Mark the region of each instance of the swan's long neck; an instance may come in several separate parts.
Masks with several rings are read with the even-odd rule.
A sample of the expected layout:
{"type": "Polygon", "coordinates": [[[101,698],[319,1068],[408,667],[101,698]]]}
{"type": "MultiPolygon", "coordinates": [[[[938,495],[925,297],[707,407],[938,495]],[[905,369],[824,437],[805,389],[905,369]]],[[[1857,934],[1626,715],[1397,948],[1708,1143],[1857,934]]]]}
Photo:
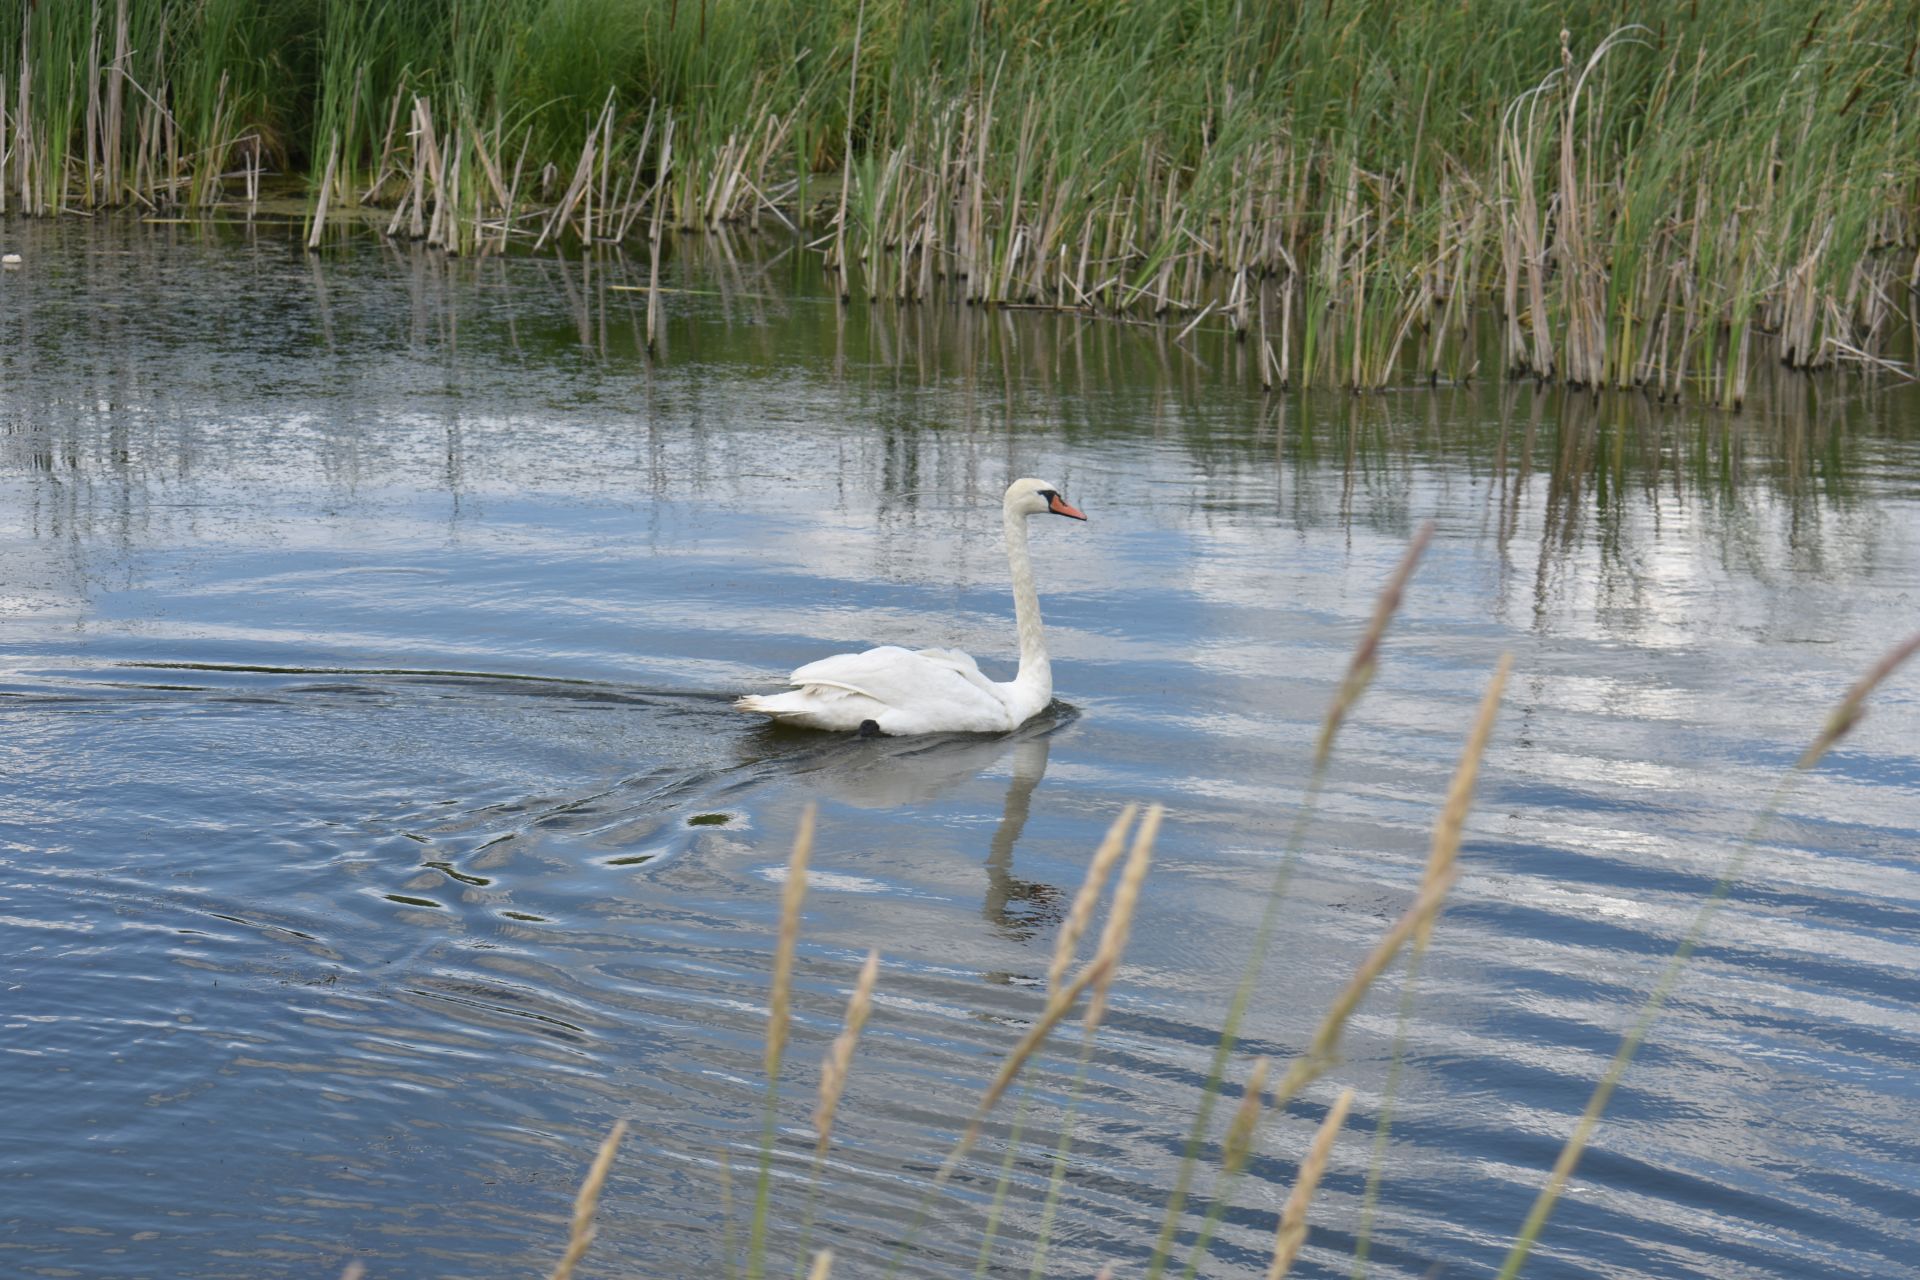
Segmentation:
{"type": "Polygon", "coordinates": [[[1052,697],[1051,667],[1045,644],[1040,607],[1034,582],[1028,545],[1027,518],[1022,514],[1009,510],[1005,514],[1005,539],[1012,576],[1016,623],[1020,655],[1019,670],[1014,682],[1032,703],[1030,714],[1044,706],[1052,697]]]}

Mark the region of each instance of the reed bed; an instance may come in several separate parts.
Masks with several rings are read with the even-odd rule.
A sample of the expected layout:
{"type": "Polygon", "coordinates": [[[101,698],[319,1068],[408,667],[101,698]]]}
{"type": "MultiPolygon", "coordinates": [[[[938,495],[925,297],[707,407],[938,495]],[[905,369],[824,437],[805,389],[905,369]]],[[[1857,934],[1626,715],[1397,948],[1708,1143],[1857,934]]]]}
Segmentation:
{"type": "Polygon", "coordinates": [[[38,215],[119,206],[201,209],[258,202],[262,184],[295,182],[315,202],[314,244],[329,220],[371,215],[383,231],[465,254],[553,244],[609,245],[726,225],[803,227],[849,298],[967,301],[1231,328],[1255,348],[1267,384],[1374,387],[1477,376],[1483,324],[1499,332],[1498,372],[1740,405],[1763,357],[1805,370],[1844,361],[1907,372],[1888,347],[1920,286],[1920,31],[1900,0],[1686,7],[1506,0],[1490,6],[1209,2],[1082,4],[970,0],[481,0],[270,3],[265,0],[0,0],[0,205],[38,215]]]}

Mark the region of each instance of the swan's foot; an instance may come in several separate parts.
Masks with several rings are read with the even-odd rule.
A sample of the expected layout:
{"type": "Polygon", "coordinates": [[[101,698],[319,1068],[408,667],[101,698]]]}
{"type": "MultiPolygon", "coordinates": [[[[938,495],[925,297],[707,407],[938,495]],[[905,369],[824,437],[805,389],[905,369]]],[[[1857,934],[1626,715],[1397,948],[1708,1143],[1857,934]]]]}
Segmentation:
{"type": "Polygon", "coordinates": [[[857,731],[858,736],[862,738],[869,738],[881,735],[881,730],[877,720],[869,718],[862,721],[857,731]]]}

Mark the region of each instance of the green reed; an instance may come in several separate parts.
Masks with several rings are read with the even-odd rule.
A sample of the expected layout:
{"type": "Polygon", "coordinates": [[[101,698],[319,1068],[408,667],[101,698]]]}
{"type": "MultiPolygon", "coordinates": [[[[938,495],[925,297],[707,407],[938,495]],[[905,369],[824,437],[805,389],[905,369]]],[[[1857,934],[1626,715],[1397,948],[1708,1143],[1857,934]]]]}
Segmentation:
{"type": "Polygon", "coordinates": [[[154,0],[129,7],[116,0],[0,1],[1,152],[0,191],[30,212],[121,204],[202,206],[226,201],[236,166],[321,176],[337,153],[333,208],[399,208],[387,229],[463,252],[564,238],[613,243],[661,219],[684,229],[778,220],[830,233],[843,294],[1006,303],[1186,319],[1205,312],[1259,343],[1263,380],[1368,389],[1409,377],[1463,379],[1476,371],[1460,335],[1477,309],[1502,324],[1507,371],[1590,386],[1631,386],[1738,407],[1763,359],[1809,368],[1850,360],[1880,368],[1920,270],[1920,37],[1899,0],[1851,0],[1809,13],[1782,0],[1641,14],[1612,0],[1251,5],[1238,0],[1083,5],[979,0],[446,0],[154,0]],[[644,130],[674,120],[676,165],[661,169],[644,130]]]}

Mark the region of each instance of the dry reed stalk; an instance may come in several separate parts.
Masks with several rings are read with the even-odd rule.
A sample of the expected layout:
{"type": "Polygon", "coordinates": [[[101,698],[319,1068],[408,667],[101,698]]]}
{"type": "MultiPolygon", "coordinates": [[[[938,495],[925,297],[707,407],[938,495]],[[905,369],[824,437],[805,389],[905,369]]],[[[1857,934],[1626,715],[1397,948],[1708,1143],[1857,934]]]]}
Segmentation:
{"type": "Polygon", "coordinates": [[[570,1280],[579,1261],[586,1253],[596,1234],[594,1219],[601,1191],[620,1143],[627,1131],[627,1121],[618,1120],[602,1144],[577,1194],[568,1247],[551,1275],[550,1280],[570,1280]]]}
{"type": "Polygon", "coordinates": [[[823,1248],[816,1253],[809,1273],[808,1280],[829,1280],[834,1255],[831,1249],[823,1248]]]}
{"type": "Polygon", "coordinates": [[[598,135],[597,125],[587,136],[567,189],[561,201],[551,211],[534,246],[536,252],[568,221],[591,185],[598,135]]]}
{"type": "Polygon", "coordinates": [[[1146,811],[1120,882],[1100,944],[1093,958],[1070,982],[1052,992],[1041,1014],[1003,1061],[975,1109],[966,1129],[936,1174],[936,1185],[944,1184],[978,1138],[987,1115],[993,1110],[1028,1060],[1064,1018],[1081,995],[1092,988],[1099,993],[1089,1005],[1087,1031],[1090,1036],[1100,1020],[1096,1007],[1103,1013],[1106,987],[1118,964],[1128,936],[1132,914],[1151,856],[1152,846],[1164,809],[1156,804],[1146,811]]]}
{"type": "Polygon", "coordinates": [[[671,174],[673,155],[672,145],[675,123],[670,111],[660,137],[658,172],[649,200],[652,207],[649,235],[650,262],[646,319],[646,347],[650,354],[657,353],[658,323],[659,273],[665,210],[665,189],[671,174]]]}
{"type": "Polygon", "coordinates": [[[99,188],[96,184],[96,164],[104,165],[104,157],[99,154],[98,146],[103,128],[99,55],[101,11],[96,3],[92,13],[85,76],[88,87],[84,141],[84,161],[85,187],[82,204],[87,208],[95,207],[99,197],[99,188]]]}
{"type": "Polygon", "coordinates": [[[309,251],[317,250],[320,246],[328,212],[329,201],[337,165],[339,149],[339,136],[336,130],[332,135],[327,161],[318,199],[312,218],[312,226],[306,245],[309,251]]]}
{"type": "MultiPolygon", "coordinates": [[[[112,74],[108,85],[105,112],[106,131],[103,137],[109,203],[119,203],[124,174],[124,153],[123,142],[125,87],[129,78],[127,66],[131,56],[128,0],[116,0],[114,52],[110,68],[112,74]]],[[[0,91],[0,101],[4,101],[4,93],[0,91]]]]}
{"type": "MultiPolygon", "coordinates": [[[[1485,691],[1436,823],[1422,882],[1426,886],[1451,873],[1457,860],[1465,818],[1470,809],[1479,767],[1498,714],[1498,710],[1512,667],[1511,653],[1503,654],[1485,691]]],[[[1432,922],[1430,918],[1417,934],[1416,946],[1423,950],[1430,940],[1432,922]]]]}
{"type": "Polygon", "coordinates": [[[427,107],[426,100],[416,95],[412,99],[412,122],[409,132],[411,168],[409,190],[403,203],[409,205],[409,236],[416,240],[425,237],[426,228],[423,215],[428,171],[424,157],[432,152],[429,135],[430,127],[424,120],[427,107]]]}
{"type": "Polygon", "coordinates": [[[363,203],[372,201],[378,195],[386,180],[394,153],[393,143],[401,106],[407,92],[404,79],[396,90],[390,106],[389,116],[382,143],[380,157],[375,167],[373,180],[360,198],[363,203]]]}
{"type": "Polygon", "coordinates": [[[1403,946],[1426,927],[1437,914],[1459,874],[1457,868],[1451,868],[1426,884],[1412,905],[1365,958],[1329,1008],[1307,1049],[1296,1059],[1274,1091],[1274,1106],[1284,1106],[1304,1087],[1331,1068],[1344,1027],[1372,986],[1391,964],[1403,946]]]}
{"type": "MultiPolygon", "coordinates": [[[[16,143],[16,182],[23,204],[28,212],[37,212],[29,184],[31,158],[34,150],[32,125],[29,110],[33,63],[23,56],[20,65],[17,106],[14,117],[18,139],[16,143]]],[[[23,8],[22,49],[27,48],[33,11],[32,6],[23,8]]]]}
{"type": "Polygon", "coordinates": [[[780,922],[773,969],[763,1066],[770,1079],[777,1076],[788,1031],[793,960],[799,931],[801,911],[806,892],[806,874],[813,844],[817,806],[810,802],[801,815],[782,890],[780,922]]]}
{"type": "Polygon", "coordinates": [[[1126,833],[1131,827],[1138,808],[1137,804],[1128,804],[1112,824],[1089,863],[1083,882],[1061,927],[1048,973],[1048,991],[1057,991],[1095,909],[1112,866],[1126,846],[1126,833]]]}
{"type": "Polygon", "coordinates": [[[839,286],[840,300],[843,304],[851,301],[851,288],[846,253],[846,224],[853,161],[852,138],[859,58],[864,20],[865,0],[861,0],[857,13],[852,50],[841,166],[842,178],[838,209],[835,220],[836,234],[833,266],[840,276],[839,286]]]}
{"type": "Polygon", "coordinates": [[[1367,628],[1355,650],[1345,674],[1325,717],[1315,748],[1314,765],[1316,771],[1324,767],[1330,757],[1335,738],[1346,717],[1370,683],[1376,671],[1380,645],[1388,625],[1402,602],[1407,584],[1434,531],[1434,522],[1428,521],[1420,527],[1379,597],[1367,628]]]}
{"type": "Polygon", "coordinates": [[[1255,1060],[1245,1085],[1241,1103],[1229,1125],[1223,1148],[1222,1165],[1228,1175],[1236,1174],[1242,1169],[1251,1153],[1253,1138],[1264,1109],[1264,1090],[1271,1063],[1269,1058],[1263,1056],[1255,1060]]]}
{"type": "Polygon", "coordinates": [[[483,138],[475,124],[469,119],[466,134],[496,200],[496,207],[504,211],[509,206],[509,197],[496,161],[486,146],[483,138]]]}
{"type": "Polygon", "coordinates": [[[1287,1275],[1305,1241],[1307,1232],[1306,1211],[1320,1181],[1355,1095],[1353,1088],[1346,1088],[1339,1096],[1323,1121],[1298,1172],[1294,1186],[1282,1210],[1277,1230],[1273,1258],[1265,1274],[1265,1280],[1280,1280],[1287,1275]]]}
{"type": "Polygon", "coordinates": [[[1095,984],[1084,1020],[1085,1031],[1089,1036],[1097,1029],[1104,1016],[1111,980],[1129,939],[1133,914],[1151,859],[1153,848],[1164,813],[1164,807],[1155,803],[1144,812],[1121,876],[1096,953],[1096,958],[1107,957],[1109,962],[1095,984]]]}
{"type": "Polygon", "coordinates": [[[879,966],[879,952],[870,950],[849,1000],[842,1030],[831,1045],[823,1061],[818,1091],[818,1100],[813,1119],[817,1135],[816,1153],[824,1153],[830,1140],[835,1115],[848,1078],[853,1053],[870,1011],[872,994],[879,966]]]}
{"type": "Polygon", "coordinates": [[[365,1274],[365,1266],[356,1260],[347,1264],[338,1280],[362,1280],[365,1274]]]}

